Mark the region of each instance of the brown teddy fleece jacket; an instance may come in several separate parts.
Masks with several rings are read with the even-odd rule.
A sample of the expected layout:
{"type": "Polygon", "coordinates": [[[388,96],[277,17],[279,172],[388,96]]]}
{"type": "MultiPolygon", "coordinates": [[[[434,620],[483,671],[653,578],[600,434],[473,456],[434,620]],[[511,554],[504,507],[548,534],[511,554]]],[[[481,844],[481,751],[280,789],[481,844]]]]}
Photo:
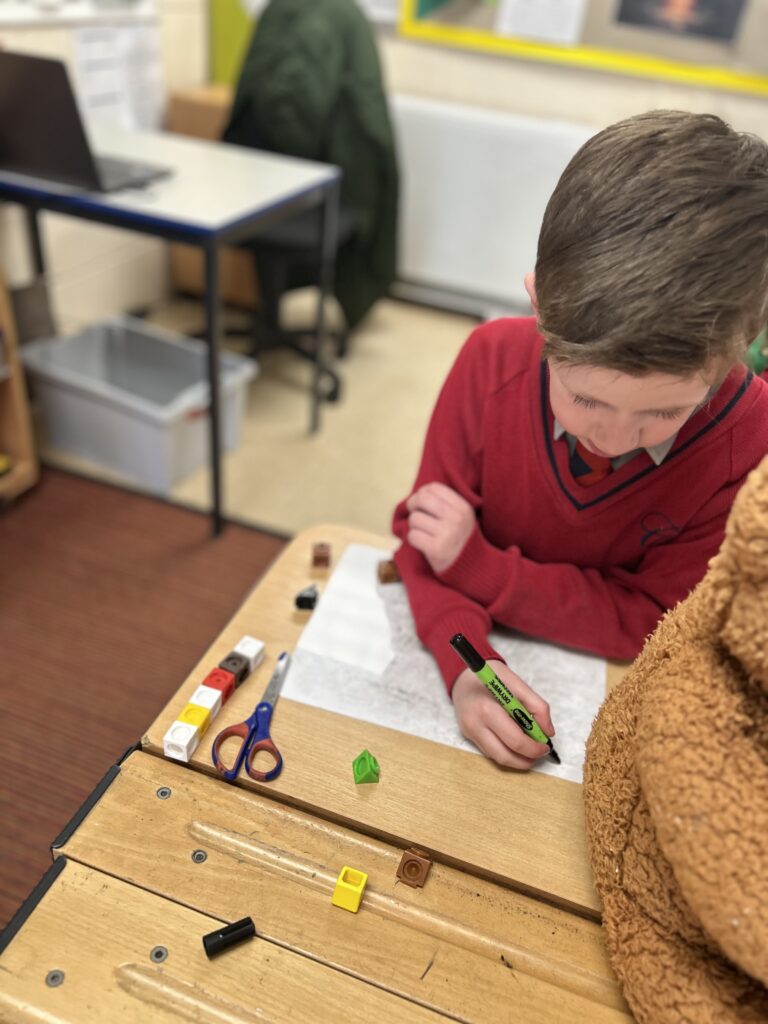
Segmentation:
{"type": "Polygon", "coordinates": [[[663,619],[627,675],[602,706],[588,741],[584,780],[587,829],[595,881],[604,903],[604,923],[610,957],[639,1024],[765,1024],[768,1020],[768,604],[768,456],[748,478],[734,503],[722,547],[699,586],[663,619]]]}

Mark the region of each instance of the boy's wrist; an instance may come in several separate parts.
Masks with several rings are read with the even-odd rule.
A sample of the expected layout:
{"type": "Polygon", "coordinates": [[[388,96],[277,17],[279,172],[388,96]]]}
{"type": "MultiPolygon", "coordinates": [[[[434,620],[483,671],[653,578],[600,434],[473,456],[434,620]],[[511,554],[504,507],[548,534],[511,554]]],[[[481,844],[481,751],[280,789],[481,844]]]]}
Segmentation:
{"type": "Polygon", "coordinates": [[[509,587],[514,574],[514,566],[520,556],[519,548],[513,547],[506,550],[499,549],[490,543],[477,525],[457,557],[445,571],[436,574],[441,581],[487,608],[494,603],[504,589],[509,587]]]}

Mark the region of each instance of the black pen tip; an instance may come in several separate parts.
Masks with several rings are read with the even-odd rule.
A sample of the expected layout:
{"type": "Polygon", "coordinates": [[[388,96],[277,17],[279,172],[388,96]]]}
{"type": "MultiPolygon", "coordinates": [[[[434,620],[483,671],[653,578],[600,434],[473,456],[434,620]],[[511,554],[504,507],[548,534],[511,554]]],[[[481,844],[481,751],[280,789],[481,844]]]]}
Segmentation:
{"type": "Polygon", "coordinates": [[[550,741],[549,741],[550,755],[553,760],[556,764],[561,764],[561,759],[550,741]]]}

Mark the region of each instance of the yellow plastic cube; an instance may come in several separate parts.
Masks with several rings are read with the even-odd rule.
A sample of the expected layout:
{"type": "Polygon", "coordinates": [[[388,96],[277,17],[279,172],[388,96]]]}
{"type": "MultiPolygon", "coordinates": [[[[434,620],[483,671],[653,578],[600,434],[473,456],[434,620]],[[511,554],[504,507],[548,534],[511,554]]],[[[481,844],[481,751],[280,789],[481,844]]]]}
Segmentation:
{"type": "Polygon", "coordinates": [[[358,911],[368,876],[367,874],[344,865],[336,882],[332,898],[332,904],[355,913],[358,911]]]}
{"type": "Polygon", "coordinates": [[[211,718],[211,710],[202,706],[188,703],[179,715],[177,720],[192,725],[198,728],[200,736],[204,734],[210,724],[211,718]]]}

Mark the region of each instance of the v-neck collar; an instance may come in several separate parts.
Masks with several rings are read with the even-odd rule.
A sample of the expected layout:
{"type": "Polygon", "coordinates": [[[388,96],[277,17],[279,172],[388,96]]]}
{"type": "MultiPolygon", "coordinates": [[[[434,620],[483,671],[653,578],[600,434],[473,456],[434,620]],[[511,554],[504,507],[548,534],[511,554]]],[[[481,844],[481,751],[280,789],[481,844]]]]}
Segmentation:
{"type": "Polygon", "coordinates": [[[657,466],[645,450],[598,482],[586,489],[578,485],[570,474],[567,445],[558,445],[556,451],[553,433],[554,418],[549,401],[549,373],[547,360],[542,358],[540,366],[540,420],[548,461],[559,489],[578,512],[593,507],[611,498],[619,492],[633,485],[650,474],[662,470],[700,438],[720,423],[731,411],[743,396],[754,375],[744,367],[743,378],[740,382],[730,374],[709,402],[689,419],[679,431],[672,448],[662,463],[657,466]],[[722,407],[714,414],[707,416],[707,410],[719,397],[722,407]],[[728,388],[734,392],[728,398],[728,388]]]}

